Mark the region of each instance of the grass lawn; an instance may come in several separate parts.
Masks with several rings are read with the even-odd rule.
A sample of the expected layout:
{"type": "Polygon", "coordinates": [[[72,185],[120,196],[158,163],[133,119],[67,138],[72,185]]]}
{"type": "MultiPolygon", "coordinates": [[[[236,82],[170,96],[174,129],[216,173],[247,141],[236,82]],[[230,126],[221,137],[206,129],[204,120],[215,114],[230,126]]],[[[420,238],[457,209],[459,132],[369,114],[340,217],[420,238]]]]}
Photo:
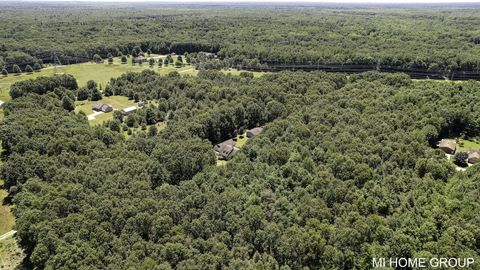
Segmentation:
{"type": "Polygon", "coordinates": [[[248,140],[247,135],[246,137],[246,133],[242,134],[237,136],[237,141],[235,142],[235,146],[239,148],[241,148],[245,145],[248,140]],[[242,137],[244,138],[241,138],[242,137]]]}
{"type": "MultiPolygon", "coordinates": [[[[88,80],[93,80],[104,87],[111,78],[117,77],[127,72],[139,72],[146,69],[150,69],[155,71],[160,74],[167,74],[173,71],[177,71],[183,74],[196,74],[194,67],[190,65],[185,65],[184,67],[178,68],[171,65],[167,67],[159,67],[157,63],[151,68],[148,63],[132,65],[132,57],[128,58],[127,64],[121,64],[121,60],[120,57],[115,57],[113,63],[109,65],[106,60],[102,63],[98,64],[93,62],[82,63],[62,66],[55,69],[51,66],[30,74],[25,73],[18,75],[9,74],[8,77],[0,76],[0,100],[5,101],[10,100],[9,91],[11,85],[18,81],[29,79],[33,79],[42,76],[52,76],[56,73],[64,73],[73,75],[77,79],[79,86],[85,86],[88,80]]],[[[163,58],[166,56],[155,55],[151,56],[155,58],[163,58]]]]}
{"type": "Polygon", "coordinates": [[[97,101],[90,101],[86,100],[82,101],[76,101],[75,103],[76,107],[75,108],[75,112],[79,112],[82,111],[86,114],[88,115],[94,113],[94,111],[92,111],[92,106],[93,106],[97,103],[109,104],[113,106],[114,110],[120,110],[130,106],[134,106],[135,104],[134,100],[129,100],[127,97],[123,96],[111,96],[109,97],[103,97],[101,100],[97,101]]]}
{"type": "MultiPolygon", "coordinates": [[[[25,256],[22,250],[17,243],[15,238],[8,238],[0,241],[0,269],[16,269],[17,266],[21,264],[25,256]]],[[[8,195],[7,191],[3,189],[0,189],[0,235],[10,231],[14,228],[15,222],[14,217],[11,212],[12,206],[10,205],[4,205],[3,202],[4,198],[8,195]]],[[[0,180],[0,188],[3,187],[3,180],[0,180]]]]}
{"type": "MultiPolygon", "coordinates": [[[[246,70],[229,69],[223,69],[220,71],[226,74],[229,74],[237,76],[242,72],[246,72],[244,71],[246,70]]],[[[250,71],[245,71],[247,72],[253,73],[254,77],[259,77],[265,75],[263,74],[267,74],[267,72],[262,72],[250,71]]]]}
{"type": "Polygon", "coordinates": [[[217,159],[216,167],[217,166],[225,166],[226,165],[228,161],[224,160],[217,159]]]}
{"type": "Polygon", "coordinates": [[[100,125],[104,123],[103,122],[107,121],[113,118],[113,113],[111,112],[103,114],[102,114],[95,117],[95,119],[89,121],[90,126],[100,125]]]}
{"type": "Polygon", "coordinates": [[[459,139],[458,141],[457,148],[457,152],[467,152],[473,150],[480,150],[480,140],[476,139],[467,140],[463,139],[459,139]]]}
{"type": "Polygon", "coordinates": [[[19,246],[15,238],[9,238],[4,240],[0,241],[0,269],[12,270],[15,269],[24,269],[20,267],[20,266],[25,256],[24,252],[19,246]]]}
{"type": "MultiPolygon", "coordinates": [[[[3,202],[6,197],[8,194],[8,192],[2,188],[1,190],[0,188],[0,235],[1,235],[12,230],[15,224],[15,220],[11,212],[12,206],[10,205],[4,205],[3,202]]],[[[3,187],[3,180],[0,180],[0,187],[3,187]]]]}
{"type": "MultiPolygon", "coordinates": [[[[92,106],[96,103],[102,103],[109,104],[113,106],[114,110],[120,110],[130,106],[134,106],[135,104],[134,100],[130,100],[126,97],[122,96],[112,96],[108,97],[103,97],[102,100],[96,101],[87,101],[89,100],[81,101],[76,101],[75,112],[83,111],[87,115],[94,113],[92,106]]],[[[96,125],[101,124],[105,121],[113,118],[113,112],[109,112],[96,116],[94,120],[89,121],[90,125],[96,125]]]]}

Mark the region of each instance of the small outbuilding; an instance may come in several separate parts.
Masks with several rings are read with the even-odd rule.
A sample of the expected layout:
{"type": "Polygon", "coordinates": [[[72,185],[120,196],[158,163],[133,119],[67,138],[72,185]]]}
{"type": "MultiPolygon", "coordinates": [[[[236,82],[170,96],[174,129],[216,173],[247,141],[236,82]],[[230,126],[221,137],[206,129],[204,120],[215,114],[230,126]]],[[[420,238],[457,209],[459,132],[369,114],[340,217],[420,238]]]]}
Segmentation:
{"type": "Polygon", "coordinates": [[[121,111],[123,115],[127,115],[133,113],[137,111],[137,107],[133,106],[128,107],[121,110],[123,111],[121,111]]]}
{"type": "Polygon", "coordinates": [[[140,101],[136,104],[140,107],[141,107],[145,106],[145,102],[144,101],[140,101]]]}
{"type": "Polygon", "coordinates": [[[480,162],[480,151],[470,151],[468,154],[468,163],[475,164],[479,162],[480,162]]]}
{"type": "Polygon", "coordinates": [[[102,112],[109,112],[113,111],[113,109],[112,105],[106,104],[96,103],[92,108],[93,111],[102,112]]]}
{"type": "Polygon", "coordinates": [[[252,129],[246,131],[246,136],[251,139],[252,138],[258,135],[263,132],[264,127],[256,127],[252,129]]]}
{"type": "Polygon", "coordinates": [[[143,56],[139,56],[134,58],[134,62],[140,64],[147,61],[147,60],[148,59],[143,56]]]}
{"type": "Polygon", "coordinates": [[[456,141],[452,139],[442,139],[437,145],[439,149],[443,150],[445,153],[450,154],[454,154],[456,150],[456,141]]]}

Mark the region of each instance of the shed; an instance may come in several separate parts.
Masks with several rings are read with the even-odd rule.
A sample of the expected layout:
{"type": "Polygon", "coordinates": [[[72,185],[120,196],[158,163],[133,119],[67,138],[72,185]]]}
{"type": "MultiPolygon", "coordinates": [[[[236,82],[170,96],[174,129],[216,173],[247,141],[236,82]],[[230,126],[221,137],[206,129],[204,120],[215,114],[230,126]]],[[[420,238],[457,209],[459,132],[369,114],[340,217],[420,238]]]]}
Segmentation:
{"type": "Polygon", "coordinates": [[[456,149],[456,141],[452,139],[442,139],[437,145],[439,149],[443,150],[445,153],[450,154],[454,154],[456,149]]]}
{"type": "Polygon", "coordinates": [[[122,113],[123,115],[127,115],[131,113],[133,113],[137,111],[137,108],[135,106],[132,106],[122,109],[122,113]]]}
{"type": "Polygon", "coordinates": [[[475,164],[479,162],[480,162],[480,152],[478,151],[470,151],[468,155],[468,163],[475,164]]]}
{"type": "Polygon", "coordinates": [[[136,104],[140,107],[141,107],[145,105],[145,102],[144,101],[140,101],[136,104]]]}
{"type": "Polygon", "coordinates": [[[96,103],[98,104],[95,104],[92,108],[93,111],[104,112],[109,112],[113,111],[113,109],[112,105],[106,104],[96,103]]]}
{"type": "Polygon", "coordinates": [[[256,127],[252,129],[246,131],[246,134],[248,138],[252,138],[258,135],[263,132],[264,127],[256,127]]]}

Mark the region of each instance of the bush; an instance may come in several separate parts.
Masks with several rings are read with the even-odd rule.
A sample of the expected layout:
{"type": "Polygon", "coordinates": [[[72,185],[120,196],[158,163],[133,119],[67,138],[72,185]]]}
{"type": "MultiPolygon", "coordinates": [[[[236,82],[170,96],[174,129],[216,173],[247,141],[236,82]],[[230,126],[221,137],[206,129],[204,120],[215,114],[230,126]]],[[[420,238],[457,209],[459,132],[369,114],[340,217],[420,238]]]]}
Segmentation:
{"type": "Polygon", "coordinates": [[[464,152],[457,152],[454,157],[454,163],[459,166],[462,167],[466,167],[468,166],[467,161],[468,157],[468,153],[464,152]]]}

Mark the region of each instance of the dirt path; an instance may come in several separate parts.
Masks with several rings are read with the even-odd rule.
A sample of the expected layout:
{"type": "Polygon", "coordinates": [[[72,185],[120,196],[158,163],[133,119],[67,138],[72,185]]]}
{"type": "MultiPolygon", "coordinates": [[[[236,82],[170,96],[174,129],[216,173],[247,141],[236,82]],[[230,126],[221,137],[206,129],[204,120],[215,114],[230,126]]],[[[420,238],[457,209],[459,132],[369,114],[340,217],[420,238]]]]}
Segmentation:
{"type": "Polygon", "coordinates": [[[105,113],[103,112],[94,112],[94,113],[87,116],[87,118],[90,122],[90,120],[94,120],[96,117],[97,116],[105,113]]]}
{"type": "Polygon", "coordinates": [[[0,236],[0,241],[11,237],[18,231],[12,230],[0,236]]]}

